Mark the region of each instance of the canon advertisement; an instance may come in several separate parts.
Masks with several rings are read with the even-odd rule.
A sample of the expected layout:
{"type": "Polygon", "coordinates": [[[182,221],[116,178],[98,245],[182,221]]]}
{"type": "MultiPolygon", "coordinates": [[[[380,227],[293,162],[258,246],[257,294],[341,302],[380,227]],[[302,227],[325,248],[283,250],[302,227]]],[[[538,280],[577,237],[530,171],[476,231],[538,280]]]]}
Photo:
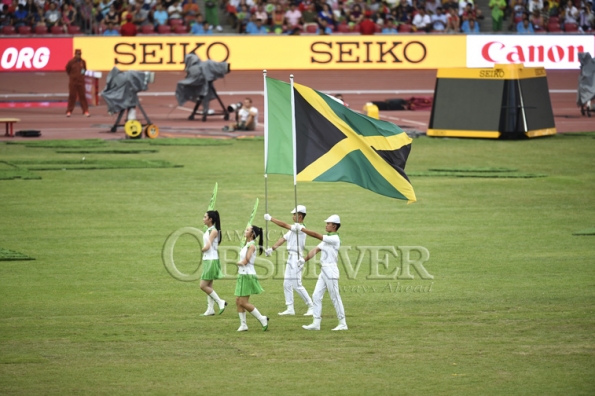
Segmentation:
{"type": "Polygon", "coordinates": [[[489,35],[475,36],[469,35],[467,39],[467,68],[481,68],[492,67],[496,64],[522,63],[527,67],[543,67],[547,69],[579,69],[578,52],[588,52],[594,55],[595,39],[593,35],[505,35],[489,35]]]}

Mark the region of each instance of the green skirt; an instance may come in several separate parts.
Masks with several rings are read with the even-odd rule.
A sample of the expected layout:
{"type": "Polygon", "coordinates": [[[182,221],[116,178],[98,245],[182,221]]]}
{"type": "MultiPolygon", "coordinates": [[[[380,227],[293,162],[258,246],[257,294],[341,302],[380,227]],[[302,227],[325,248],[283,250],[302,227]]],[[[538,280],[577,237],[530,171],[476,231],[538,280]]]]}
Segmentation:
{"type": "Polygon", "coordinates": [[[241,297],[253,295],[262,293],[264,290],[259,283],[256,275],[242,274],[238,274],[235,292],[235,296],[241,297]]]}
{"type": "Polygon", "coordinates": [[[219,259],[213,260],[202,260],[203,270],[203,274],[202,272],[201,280],[208,280],[206,281],[220,279],[224,276],[221,270],[219,259]]]}

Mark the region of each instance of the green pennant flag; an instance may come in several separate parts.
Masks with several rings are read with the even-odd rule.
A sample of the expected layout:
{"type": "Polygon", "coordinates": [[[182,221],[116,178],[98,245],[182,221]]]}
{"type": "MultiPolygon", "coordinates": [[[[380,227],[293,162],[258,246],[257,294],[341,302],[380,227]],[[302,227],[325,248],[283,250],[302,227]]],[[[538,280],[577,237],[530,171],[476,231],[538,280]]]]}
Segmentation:
{"type": "MultiPolygon", "coordinates": [[[[371,118],[351,110],[330,96],[299,84],[294,84],[294,101],[296,144],[295,150],[297,181],[349,182],[385,196],[415,202],[415,193],[404,170],[411,147],[411,140],[404,131],[392,123],[371,118]]],[[[267,77],[267,111],[265,122],[270,123],[265,140],[265,161],[266,169],[277,170],[269,173],[293,174],[292,115],[283,116],[279,114],[271,115],[272,108],[277,113],[291,111],[291,85],[267,77]]]]}

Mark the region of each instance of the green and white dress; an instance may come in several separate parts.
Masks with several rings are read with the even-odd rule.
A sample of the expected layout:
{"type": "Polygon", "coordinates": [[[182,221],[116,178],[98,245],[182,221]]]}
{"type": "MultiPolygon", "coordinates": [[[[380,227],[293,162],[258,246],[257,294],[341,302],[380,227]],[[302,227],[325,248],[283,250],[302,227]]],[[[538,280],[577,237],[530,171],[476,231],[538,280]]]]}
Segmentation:
{"type": "MultiPolygon", "coordinates": [[[[244,266],[238,266],[238,274],[236,286],[235,295],[239,297],[248,296],[262,293],[264,290],[259,283],[257,278],[254,264],[257,253],[255,249],[248,263],[244,266]]],[[[255,241],[250,241],[240,250],[240,261],[244,260],[250,246],[255,246],[255,241]]]]}
{"type": "MultiPolygon", "coordinates": [[[[214,280],[218,279],[223,278],[223,274],[221,270],[220,263],[218,255],[218,249],[219,237],[216,237],[210,247],[210,249],[203,253],[203,257],[202,261],[203,271],[201,278],[201,280],[214,280]]],[[[203,246],[208,243],[211,232],[216,229],[214,225],[209,227],[203,235],[203,246]]]]}

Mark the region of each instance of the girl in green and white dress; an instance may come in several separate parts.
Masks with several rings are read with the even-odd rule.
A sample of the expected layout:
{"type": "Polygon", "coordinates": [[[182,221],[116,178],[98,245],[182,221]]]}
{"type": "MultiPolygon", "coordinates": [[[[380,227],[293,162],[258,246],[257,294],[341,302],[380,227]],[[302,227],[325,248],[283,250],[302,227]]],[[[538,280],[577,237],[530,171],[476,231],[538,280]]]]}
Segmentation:
{"type": "Polygon", "coordinates": [[[249,226],[245,231],[246,243],[240,252],[240,261],[237,263],[238,267],[238,275],[235,293],[237,310],[239,314],[241,324],[237,331],[247,331],[248,327],[246,323],[246,311],[252,314],[261,324],[263,331],[266,331],[268,327],[268,317],[262,315],[255,306],[249,302],[250,295],[259,294],[264,291],[257,279],[254,264],[258,248],[258,255],[263,253],[262,229],[256,226],[249,226]],[[259,245],[257,249],[255,241],[259,237],[259,245]]]}
{"type": "Polygon", "coordinates": [[[219,314],[222,314],[225,309],[227,302],[219,298],[213,287],[213,280],[222,278],[223,274],[221,270],[218,254],[218,245],[222,238],[221,234],[220,217],[218,211],[215,210],[206,212],[203,218],[204,224],[208,227],[207,231],[203,234],[203,249],[202,247],[203,256],[202,260],[203,272],[200,283],[200,287],[207,295],[207,311],[201,316],[210,316],[215,315],[214,304],[218,303],[219,314]]]}

